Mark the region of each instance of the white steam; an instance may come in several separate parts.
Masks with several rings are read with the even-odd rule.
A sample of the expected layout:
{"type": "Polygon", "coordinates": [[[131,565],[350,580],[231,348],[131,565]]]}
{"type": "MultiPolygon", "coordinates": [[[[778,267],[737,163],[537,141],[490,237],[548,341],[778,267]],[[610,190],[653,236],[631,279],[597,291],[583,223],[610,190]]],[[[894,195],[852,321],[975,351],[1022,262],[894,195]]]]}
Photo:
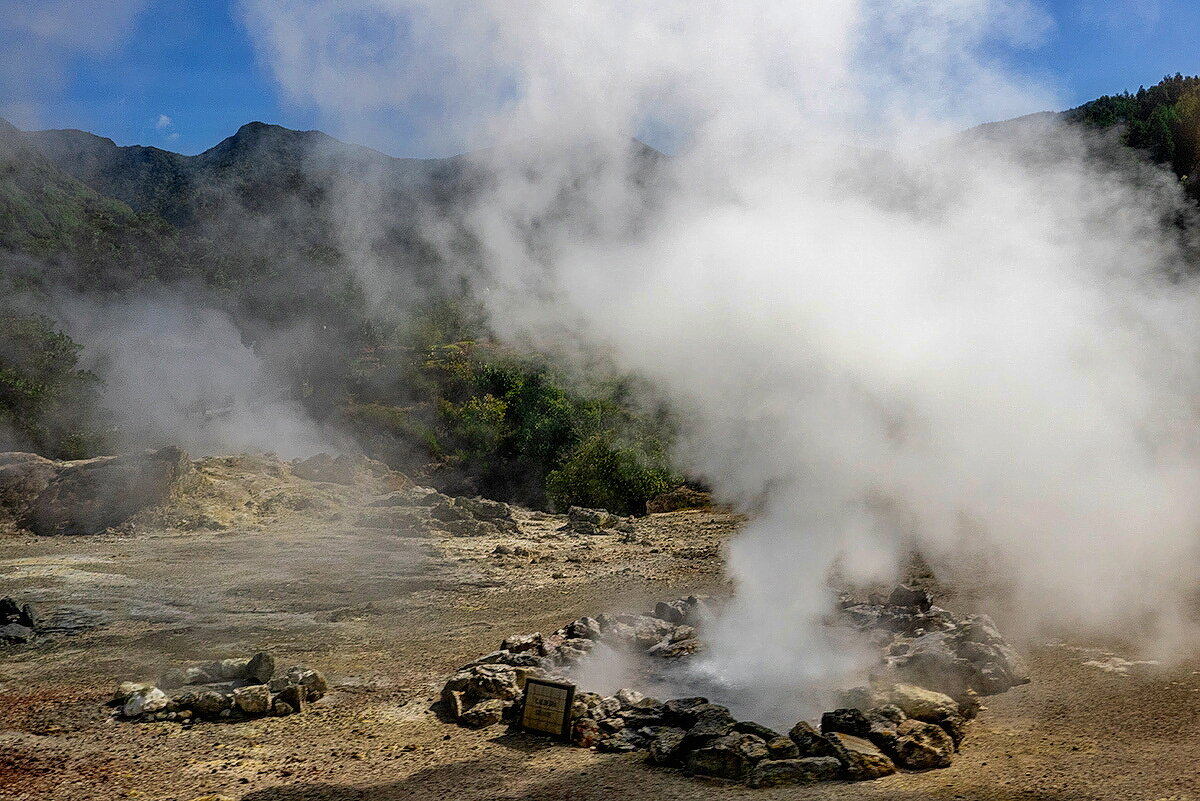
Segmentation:
{"type": "Polygon", "coordinates": [[[418,105],[466,142],[491,144],[485,160],[498,177],[471,217],[487,252],[489,300],[501,332],[599,348],[661,387],[684,413],[683,464],[757,517],[730,552],[739,594],[712,629],[713,669],[735,681],[782,688],[843,670],[842,657],[823,645],[818,620],[828,606],[825,576],[838,557],[862,578],[894,576],[899,555],[916,543],[938,568],[983,553],[1033,624],[1131,626],[1154,645],[1175,646],[1195,632],[1186,610],[1194,588],[1200,515],[1198,288],[1177,276],[1183,256],[1162,222],[1181,201],[1169,176],[1094,165],[1098,145],[1043,118],[992,137],[943,137],[969,123],[1047,107],[1054,102],[986,53],[1039,41],[1052,22],[1036,5],[1018,0],[607,2],[387,0],[296,4],[246,0],[249,20],[282,83],[294,95],[352,123],[388,104],[418,105]],[[647,205],[628,137],[665,128],[680,145],[647,205]],[[366,19],[388,21],[363,38],[366,19]]]}

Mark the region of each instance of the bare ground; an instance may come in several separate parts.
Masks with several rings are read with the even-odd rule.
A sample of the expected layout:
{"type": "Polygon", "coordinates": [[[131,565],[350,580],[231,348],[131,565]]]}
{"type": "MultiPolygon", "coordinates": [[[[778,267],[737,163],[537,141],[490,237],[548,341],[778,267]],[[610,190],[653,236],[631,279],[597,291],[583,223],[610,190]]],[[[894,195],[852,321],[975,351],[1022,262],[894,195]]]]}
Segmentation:
{"type": "Polygon", "coordinates": [[[681,512],[641,519],[632,536],[567,537],[556,532],[563,519],[520,511],[519,535],[451,538],[419,527],[395,525],[365,504],[389,489],[384,479],[349,487],[300,481],[270,459],[243,457],[203,462],[201,484],[162,515],[148,517],[128,533],[86,538],[39,539],[16,534],[0,539],[0,593],[31,601],[44,613],[84,610],[96,627],[0,651],[0,799],[187,801],[210,793],[251,801],[438,799],[910,799],[1130,799],[1196,801],[1200,794],[1200,658],[1170,667],[1124,663],[1120,645],[1070,641],[1029,647],[1033,683],[989,699],[951,769],[901,774],[876,781],[754,791],[647,766],[639,754],[617,756],[558,746],[497,727],[475,732],[440,722],[430,707],[445,676],[510,633],[552,629],[582,614],[631,609],[692,592],[723,593],[721,549],[741,520],[714,512],[681,512]],[[132,724],[113,721],[102,705],[118,681],[153,677],[163,668],[259,650],[270,650],[282,665],[303,662],[326,672],[334,690],[307,715],[230,724],[132,724]],[[497,545],[524,548],[530,555],[494,555],[497,545]]]}

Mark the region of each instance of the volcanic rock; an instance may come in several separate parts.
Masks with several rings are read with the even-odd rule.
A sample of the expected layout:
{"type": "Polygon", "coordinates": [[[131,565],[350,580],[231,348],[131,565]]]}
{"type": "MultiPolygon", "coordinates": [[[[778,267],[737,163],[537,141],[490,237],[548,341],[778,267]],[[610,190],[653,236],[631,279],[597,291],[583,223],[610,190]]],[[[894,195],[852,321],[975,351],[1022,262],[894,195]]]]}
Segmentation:
{"type": "Polygon", "coordinates": [[[599,622],[593,618],[584,616],[578,619],[567,626],[565,632],[567,639],[580,639],[595,640],[600,639],[602,632],[599,622]]]}
{"type": "Polygon", "coordinates": [[[666,701],[664,705],[664,715],[671,724],[686,728],[690,728],[695,722],[697,714],[709,705],[709,699],[702,697],[689,697],[687,698],[675,699],[666,701]]]}
{"type": "Polygon", "coordinates": [[[29,604],[21,605],[14,599],[10,597],[0,598],[0,625],[4,626],[11,625],[17,625],[33,631],[36,627],[32,608],[29,604]]]}
{"type": "Polygon", "coordinates": [[[462,714],[458,719],[461,724],[474,728],[483,728],[501,722],[505,709],[505,702],[499,699],[487,699],[476,704],[462,714]]]}
{"type": "Polygon", "coordinates": [[[668,602],[660,602],[655,605],[654,616],[658,618],[677,625],[685,622],[688,616],[689,608],[685,599],[668,602]]]}
{"type": "Polygon", "coordinates": [[[639,732],[625,726],[615,733],[601,739],[597,744],[597,749],[602,751],[618,753],[626,753],[646,748],[649,741],[647,737],[639,732]]]}
{"type": "Polygon", "coordinates": [[[235,706],[243,713],[248,716],[255,717],[268,714],[272,706],[271,692],[264,684],[255,684],[233,690],[232,695],[235,706]]]}
{"type": "Polygon", "coordinates": [[[798,747],[789,737],[781,735],[766,741],[769,753],[769,758],[773,760],[779,760],[796,759],[800,758],[800,751],[798,747]]]}
{"type": "Polygon", "coordinates": [[[834,757],[811,757],[800,759],[794,758],[762,761],[757,763],[751,771],[747,781],[749,786],[755,788],[795,785],[805,785],[838,778],[842,771],[842,763],[834,757]]]}
{"type": "Polygon", "coordinates": [[[191,469],[187,454],[174,446],[156,450],[64,463],[55,476],[30,504],[21,521],[24,526],[38,535],[91,535],[124,523],[142,509],[163,503],[191,469]]]}
{"type": "Polygon", "coordinates": [[[514,635],[507,638],[501,643],[501,650],[517,654],[532,651],[539,651],[543,642],[543,638],[540,632],[524,635],[514,635]]]}
{"type": "Polygon", "coordinates": [[[664,765],[678,765],[684,753],[684,744],[687,733],[682,729],[674,727],[661,726],[652,729],[649,744],[649,761],[655,764],[664,765]]]}
{"type": "Polygon", "coordinates": [[[833,732],[824,737],[833,748],[834,754],[842,764],[847,777],[853,780],[866,780],[878,778],[895,773],[896,767],[892,760],[870,741],[862,738],[839,732],[833,732]]]}
{"type": "Polygon", "coordinates": [[[947,695],[910,684],[901,683],[893,686],[885,694],[889,702],[900,708],[909,717],[932,722],[960,713],[958,703],[947,695]]]}
{"type": "Polygon", "coordinates": [[[0,643],[13,644],[21,644],[26,643],[33,639],[35,635],[35,630],[30,627],[15,623],[0,626],[0,643]]]}
{"type": "Polygon", "coordinates": [[[306,691],[306,700],[310,702],[318,700],[324,696],[328,689],[328,683],[324,676],[317,670],[303,666],[299,665],[287,668],[283,677],[289,684],[302,686],[306,691]]]}
{"type": "Polygon", "coordinates": [[[692,748],[697,748],[710,741],[730,734],[736,721],[725,707],[713,704],[707,704],[695,709],[694,722],[687,732],[687,747],[692,748]]]}
{"type": "Polygon", "coordinates": [[[835,756],[835,751],[832,745],[810,724],[806,721],[799,721],[789,732],[789,738],[796,744],[801,758],[814,757],[835,756]]]}
{"type": "Polygon", "coordinates": [[[927,591],[909,587],[905,585],[897,585],[888,596],[887,604],[894,606],[907,607],[914,607],[923,612],[928,611],[932,605],[932,598],[927,591]]]}
{"type": "Polygon", "coordinates": [[[766,745],[760,738],[744,734],[731,734],[711,741],[703,747],[693,750],[687,755],[685,763],[686,770],[692,774],[732,780],[741,780],[746,778],[753,766],[768,756],[766,745]]]}
{"type": "Polygon", "coordinates": [[[300,478],[310,481],[332,483],[346,485],[354,485],[358,479],[358,470],[354,459],[344,455],[334,457],[327,453],[319,453],[309,458],[292,463],[292,473],[300,478]]]}
{"type": "Polygon", "coordinates": [[[125,702],[122,708],[122,715],[127,718],[136,718],[146,714],[155,713],[166,708],[169,699],[163,691],[155,687],[143,686],[144,687],[132,693],[125,702]]]}
{"type": "Polygon", "coordinates": [[[709,493],[698,491],[686,486],[682,486],[666,492],[646,501],[646,514],[667,513],[687,509],[708,508],[711,504],[712,499],[709,493]]]}
{"type": "Polygon", "coordinates": [[[214,718],[220,715],[220,713],[230,708],[232,703],[232,698],[222,693],[210,690],[178,698],[177,702],[180,706],[190,708],[198,717],[214,718]]]}
{"type": "Polygon", "coordinates": [[[937,725],[916,720],[908,719],[899,724],[897,731],[899,736],[892,748],[891,753],[896,763],[905,768],[916,770],[948,767],[951,763],[954,751],[954,743],[950,735],[937,725]]]}
{"type": "Polygon", "coordinates": [[[821,721],[821,734],[827,734],[838,732],[860,737],[866,737],[870,730],[870,724],[861,710],[853,708],[845,708],[823,713],[821,721]]]}
{"type": "Polygon", "coordinates": [[[301,713],[307,711],[309,702],[308,697],[308,690],[300,684],[289,684],[280,690],[276,695],[277,699],[290,707],[297,713],[301,713]]]}
{"type": "Polygon", "coordinates": [[[783,736],[770,728],[756,722],[750,721],[739,721],[734,724],[733,731],[737,733],[750,734],[756,736],[765,741],[769,741],[783,736]]]}
{"type": "Polygon", "coordinates": [[[504,665],[478,665],[456,673],[444,686],[442,694],[444,700],[451,691],[461,691],[469,704],[473,705],[479,701],[495,698],[502,700],[511,700],[517,698],[521,693],[514,668],[504,665]]]}
{"type": "Polygon", "coordinates": [[[604,735],[597,721],[589,718],[582,718],[574,722],[571,732],[571,743],[579,747],[590,748],[596,745],[604,735]]]}

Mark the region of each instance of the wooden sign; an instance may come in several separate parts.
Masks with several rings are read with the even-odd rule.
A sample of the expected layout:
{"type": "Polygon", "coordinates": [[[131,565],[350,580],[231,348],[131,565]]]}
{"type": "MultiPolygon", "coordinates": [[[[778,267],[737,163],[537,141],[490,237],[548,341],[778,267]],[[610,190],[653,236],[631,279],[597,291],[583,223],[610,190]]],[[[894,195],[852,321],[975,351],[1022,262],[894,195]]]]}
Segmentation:
{"type": "Polygon", "coordinates": [[[522,727],[528,730],[551,734],[569,740],[571,733],[571,712],[576,688],[573,684],[529,678],[526,679],[522,722],[522,727]]]}

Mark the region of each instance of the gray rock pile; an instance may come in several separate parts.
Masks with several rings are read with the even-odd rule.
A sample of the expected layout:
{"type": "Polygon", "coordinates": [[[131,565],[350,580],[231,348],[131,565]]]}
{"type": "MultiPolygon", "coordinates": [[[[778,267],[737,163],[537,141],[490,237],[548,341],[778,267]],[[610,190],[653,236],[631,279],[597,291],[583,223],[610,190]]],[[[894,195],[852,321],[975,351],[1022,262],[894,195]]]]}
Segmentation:
{"type": "Polygon", "coordinates": [[[110,703],[119,718],[138,722],[171,721],[189,724],[204,720],[236,721],[268,716],[284,716],[307,711],[310,705],[324,696],[329,688],[324,676],[314,669],[299,665],[291,667],[276,675],[274,658],[261,651],[249,658],[228,659],[195,665],[185,670],[173,670],[162,676],[157,684],[125,682],[118,687],[110,703]]]}
{"type": "MultiPolygon", "coordinates": [[[[830,780],[871,780],[903,770],[925,770],[949,767],[979,706],[978,696],[998,692],[1028,680],[1016,654],[985,615],[959,617],[934,605],[927,593],[900,586],[888,597],[860,604],[846,598],[832,622],[877,632],[885,650],[870,684],[843,692],[843,707],[824,713],[818,725],[802,720],[784,734],[753,721],[738,720],[728,708],[701,696],[660,701],[628,688],[609,696],[578,690],[571,712],[571,744],[608,752],[646,751],[649,763],[678,769],[690,775],[742,782],[754,788],[806,784],[830,780]]],[[[579,618],[549,635],[537,633],[507,637],[497,650],[463,667],[445,683],[441,696],[446,715],[464,726],[477,728],[520,721],[525,683],[531,677],[568,680],[565,674],[600,642],[653,659],[683,659],[704,649],[695,628],[708,613],[708,603],[695,596],[658,604],[652,613],[579,618]]]]}

